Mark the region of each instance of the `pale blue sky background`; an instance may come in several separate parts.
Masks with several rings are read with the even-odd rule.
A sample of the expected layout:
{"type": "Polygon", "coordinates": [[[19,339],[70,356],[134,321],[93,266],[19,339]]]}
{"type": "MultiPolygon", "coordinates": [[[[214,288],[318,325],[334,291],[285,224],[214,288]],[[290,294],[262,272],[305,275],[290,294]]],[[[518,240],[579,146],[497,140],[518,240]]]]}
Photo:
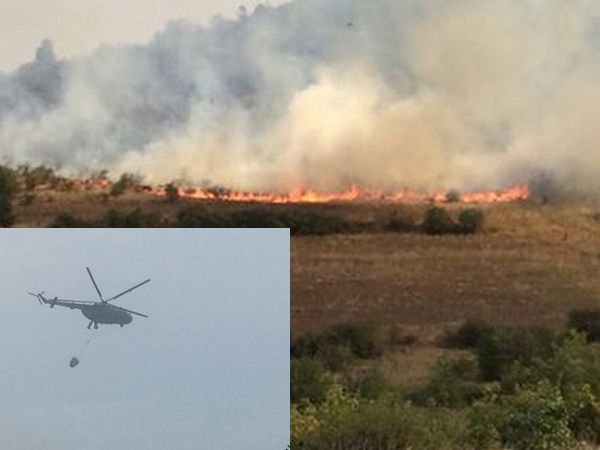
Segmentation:
{"type": "Polygon", "coordinates": [[[148,40],[170,20],[186,19],[194,23],[207,24],[216,13],[229,18],[236,16],[239,6],[243,5],[251,12],[259,2],[275,6],[283,0],[127,0],[1,0],[0,5],[0,71],[10,71],[19,65],[32,59],[36,49],[41,41],[46,38],[53,40],[57,54],[60,58],[77,56],[85,54],[104,44],[142,43],[148,40]]]}
{"type": "Polygon", "coordinates": [[[69,449],[104,450],[176,450],[199,449],[222,450],[284,450],[289,438],[289,230],[95,229],[81,230],[17,229],[0,231],[0,448],[14,450],[69,449]],[[95,292],[84,268],[90,266],[105,297],[112,296],[146,278],[152,282],[116,300],[116,304],[151,316],[147,319],[135,316],[132,323],[124,327],[101,325],[88,347],[83,345],[93,331],[86,329],[88,322],[79,311],[56,307],[41,306],[26,291],[45,291],[48,296],[95,301],[95,292]],[[72,370],[67,364],[72,356],[79,355],[81,364],[72,370]]]}

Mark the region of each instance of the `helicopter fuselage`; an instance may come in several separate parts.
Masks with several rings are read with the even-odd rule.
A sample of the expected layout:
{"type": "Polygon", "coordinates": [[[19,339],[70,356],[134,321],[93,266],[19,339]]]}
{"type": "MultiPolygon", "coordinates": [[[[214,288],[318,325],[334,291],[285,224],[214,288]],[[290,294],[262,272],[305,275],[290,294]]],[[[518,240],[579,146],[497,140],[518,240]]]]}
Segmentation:
{"type": "Polygon", "coordinates": [[[100,303],[87,306],[81,308],[82,314],[91,321],[95,323],[106,324],[117,324],[122,326],[132,322],[132,315],[125,311],[116,308],[109,304],[103,304],[100,303]]]}

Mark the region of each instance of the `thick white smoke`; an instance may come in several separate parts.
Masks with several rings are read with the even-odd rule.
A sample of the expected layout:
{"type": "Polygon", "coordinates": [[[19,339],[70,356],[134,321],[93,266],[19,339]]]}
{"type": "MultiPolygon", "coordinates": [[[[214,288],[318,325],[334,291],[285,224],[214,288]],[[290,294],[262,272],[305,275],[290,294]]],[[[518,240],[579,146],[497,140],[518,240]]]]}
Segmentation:
{"type": "Polygon", "coordinates": [[[233,21],[215,20],[208,28],[181,22],[171,23],[147,45],[101,48],[87,57],[64,61],[56,58],[50,41],[43,42],[33,61],[0,78],[0,159],[8,164],[46,163],[71,173],[107,168],[115,177],[124,171],[143,174],[150,183],[183,178],[195,183],[208,182],[234,188],[285,190],[303,185],[321,189],[343,189],[352,183],[379,188],[495,188],[544,174],[574,189],[597,193],[600,184],[600,3],[592,0],[370,0],[296,0],[278,7],[261,6],[233,21]]]}

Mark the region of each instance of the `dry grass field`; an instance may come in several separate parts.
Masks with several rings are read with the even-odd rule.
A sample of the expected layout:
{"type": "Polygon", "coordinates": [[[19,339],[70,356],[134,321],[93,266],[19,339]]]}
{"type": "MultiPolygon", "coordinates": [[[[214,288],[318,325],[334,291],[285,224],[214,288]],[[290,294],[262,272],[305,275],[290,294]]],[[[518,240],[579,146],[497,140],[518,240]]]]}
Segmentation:
{"type": "Polygon", "coordinates": [[[590,205],[543,205],[527,202],[521,203],[488,205],[484,208],[487,222],[483,233],[465,236],[431,236],[413,233],[387,233],[300,237],[292,239],[292,327],[294,334],[320,330],[334,323],[371,320],[383,324],[393,324],[408,327],[418,336],[430,336],[445,326],[461,322],[468,318],[479,318],[493,323],[562,325],[569,309],[600,305],[600,223],[595,215],[597,208],[590,205]]]}

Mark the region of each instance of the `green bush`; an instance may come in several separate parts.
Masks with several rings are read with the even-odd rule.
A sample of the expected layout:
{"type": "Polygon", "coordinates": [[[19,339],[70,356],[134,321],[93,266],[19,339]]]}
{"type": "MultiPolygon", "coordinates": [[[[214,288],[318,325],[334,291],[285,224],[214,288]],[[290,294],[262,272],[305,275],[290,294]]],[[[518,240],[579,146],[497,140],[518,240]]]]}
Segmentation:
{"type": "MultiPolygon", "coordinates": [[[[439,450],[462,449],[467,421],[460,414],[450,413],[442,409],[432,410],[417,408],[405,403],[383,398],[376,400],[353,400],[342,394],[338,395],[333,401],[328,398],[324,403],[310,411],[300,420],[296,419],[297,423],[305,425],[303,434],[292,432],[291,449],[314,450],[405,450],[411,449],[428,450],[439,450]]],[[[292,428],[295,432],[298,428],[293,422],[292,428]]]]}
{"type": "Polygon", "coordinates": [[[436,207],[432,207],[426,211],[422,226],[423,231],[427,234],[434,235],[438,235],[454,233],[457,231],[457,226],[449,214],[444,208],[436,207]]]}
{"type": "Polygon", "coordinates": [[[488,381],[499,380],[505,375],[516,362],[527,363],[535,357],[546,357],[550,355],[557,338],[555,334],[549,330],[541,327],[529,328],[521,328],[501,327],[488,334],[484,334],[478,343],[476,351],[481,372],[483,379],[488,381]]]}
{"type": "Polygon", "coordinates": [[[518,450],[545,449],[573,449],[578,443],[573,433],[569,427],[570,417],[566,401],[559,389],[548,382],[543,381],[532,387],[517,388],[515,395],[506,396],[501,399],[503,413],[498,427],[502,442],[507,448],[518,450]]]}
{"type": "Polygon", "coordinates": [[[524,387],[518,387],[513,395],[499,395],[495,393],[487,397],[469,412],[469,423],[466,440],[474,449],[505,448],[517,450],[533,450],[542,449],[552,450],[577,448],[579,444],[574,433],[569,426],[571,417],[567,402],[559,389],[546,380],[524,387]]]}
{"type": "Polygon", "coordinates": [[[292,403],[299,403],[307,400],[312,403],[317,404],[325,400],[327,393],[334,383],[334,378],[319,361],[308,358],[292,358],[290,369],[290,390],[292,403]]]}
{"type": "Polygon", "coordinates": [[[484,221],[484,214],[482,210],[475,208],[469,208],[461,212],[458,217],[459,229],[461,233],[466,234],[475,233],[481,231],[484,221]]]}
{"type": "Polygon", "coordinates": [[[589,309],[581,309],[573,310],[569,313],[568,322],[568,327],[585,334],[587,338],[590,342],[600,342],[600,308],[591,308],[589,309]]]}
{"type": "Polygon", "coordinates": [[[453,408],[467,406],[482,395],[482,386],[478,383],[479,373],[477,362],[473,357],[459,356],[461,357],[441,357],[438,361],[425,387],[413,395],[411,399],[420,404],[427,404],[432,402],[436,405],[453,408]]]}
{"type": "Polygon", "coordinates": [[[515,390],[517,386],[537,383],[548,381],[560,389],[569,410],[570,418],[569,427],[578,438],[594,442],[600,442],[600,346],[587,344],[584,335],[571,332],[554,345],[551,356],[534,358],[527,364],[516,364],[509,373],[505,375],[503,382],[508,391],[515,390]]]}

